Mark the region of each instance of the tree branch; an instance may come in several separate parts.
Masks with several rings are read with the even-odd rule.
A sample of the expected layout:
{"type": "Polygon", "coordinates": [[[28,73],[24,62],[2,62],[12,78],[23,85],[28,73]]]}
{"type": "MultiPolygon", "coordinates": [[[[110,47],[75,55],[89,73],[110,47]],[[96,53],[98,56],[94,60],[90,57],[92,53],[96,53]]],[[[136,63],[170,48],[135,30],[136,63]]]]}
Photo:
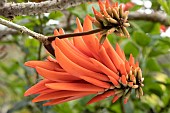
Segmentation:
{"type": "Polygon", "coordinates": [[[158,22],[164,25],[169,26],[170,26],[170,18],[168,18],[168,17],[165,13],[157,12],[156,12],[149,14],[137,12],[131,12],[128,16],[128,20],[143,20],[155,22],[158,22]]]}
{"type": "MultiPolygon", "coordinates": [[[[0,15],[1,15],[5,17],[9,18],[20,15],[34,15],[42,13],[52,12],[53,11],[66,9],[73,6],[80,5],[78,4],[84,3],[90,1],[97,1],[95,0],[57,0],[45,1],[38,3],[33,2],[23,3],[6,3],[5,2],[7,0],[0,0],[0,15]],[[4,3],[6,4],[4,6],[4,3]],[[3,5],[1,5],[2,3],[3,5]],[[2,6],[4,7],[1,7],[2,6]]],[[[143,20],[155,22],[158,22],[164,25],[169,26],[170,26],[170,20],[166,14],[161,12],[156,12],[149,14],[137,12],[131,12],[129,15],[129,20],[143,20]]]]}
{"type": "Polygon", "coordinates": [[[0,24],[4,25],[8,27],[16,30],[21,32],[22,33],[28,34],[28,35],[33,37],[34,38],[38,40],[46,45],[50,44],[50,43],[48,40],[47,41],[48,37],[43,35],[30,30],[24,26],[21,26],[14,23],[1,18],[0,19],[0,24]]]}
{"type": "Polygon", "coordinates": [[[1,10],[4,6],[6,2],[6,0],[0,0],[0,8],[1,10]]]}
{"type": "MultiPolygon", "coordinates": [[[[56,37],[61,38],[65,38],[74,36],[87,35],[91,33],[94,33],[102,31],[102,29],[98,29],[91,31],[89,31],[81,33],[67,34],[59,36],[54,36],[50,37],[46,36],[43,35],[30,30],[24,26],[21,26],[11,22],[4,19],[0,18],[0,24],[4,25],[8,27],[16,30],[29,35],[43,43],[46,49],[53,55],[55,55],[54,52],[54,50],[51,45],[51,41],[53,41],[56,37]]],[[[129,14],[129,20],[145,20],[147,21],[158,22],[165,25],[170,26],[170,24],[169,20],[167,16],[160,13],[145,14],[145,13],[134,12],[129,14]]]]}
{"type": "Polygon", "coordinates": [[[5,37],[7,35],[13,35],[18,34],[20,33],[16,30],[10,28],[6,28],[8,29],[0,30],[0,39],[5,37]]]}
{"type": "MultiPolygon", "coordinates": [[[[66,9],[70,7],[78,5],[85,2],[91,1],[93,0],[49,0],[51,1],[46,1],[38,3],[33,2],[23,3],[6,3],[4,7],[0,9],[0,15],[4,16],[5,17],[9,18],[20,15],[33,15],[43,13],[47,13],[53,11],[66,9]]],[[[2,3],[1,1],[0,3],[2,3]]]]}

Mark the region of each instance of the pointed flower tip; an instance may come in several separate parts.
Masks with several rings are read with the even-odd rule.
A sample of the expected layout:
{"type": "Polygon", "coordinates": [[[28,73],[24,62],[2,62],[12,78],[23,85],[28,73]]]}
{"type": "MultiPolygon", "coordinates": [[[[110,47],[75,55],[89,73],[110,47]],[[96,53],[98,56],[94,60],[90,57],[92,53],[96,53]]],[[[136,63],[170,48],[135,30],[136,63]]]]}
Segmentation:
{"type": "Polygon", "coordinates": [[[49,106],[51,104],[46,103],[44,104],[42,105],[44,106],[49,106]]]}
{"type": "Polygon", "coordinates": [[[128,18],[128,12],[123,10],[122,5],[121,3],[118,7],[118,2],[112,4],[112,8],[111,5],[111,4],[109,0],[106,0],[105,4],[100,0],[97,2],[99,3],[100,11],[99,13],[94,7],[92,7],[96,20],[98,20],[99,21],[101,25],[98,27],[102,26],[103,29],[107,29],[108,30],[113,28],[117,29],[116,31],[114,30],[113,29],[111,33],[108,34],[114,33],[119,36],[121,37],[125,37],[130,38],[130,36],[128,30],[125,28],[127,27],[131,26],[130,25],[127,20],[128,18]]]}
{"type": "Polygon", "coordinates": [[[30,93],[28,89],[24,94],[24,96],[28,96],[32,94],[30,93]]]}
{"type": "Polygon", "coordinates": [[[29,61],[28,61],[24,63],[25,66],[29,66],[29,61]]]}
{"type": "Polygon", "coordinates": [[[110,7],[110,1],[108,0],[106,0],[106,4],[105,2],[106,8],[110,7]]]}
{"type": "Polygon", "coordinates": [[[98,0],[99,6],[100,7],[100,11],[104,11],[104,4],[100,1],[102,0],[98,0]]]}
{"type": "Polygon", "coordinates": [[[88,105],[93,104],[91,103],[93,102],[89,101],[85,104],[88,105]]]}
{"type": "Polygon", "coordinates": [[[38,102],[38,101],[35,97],[32,101],[33,103],[38,102]]]}
{"type": "Polygon", "coordinates": [[[95,14],[96,14],[96,10],[92,5],[92,9],[94,13],[95,14]]]}
{"type": "Polygon", "coordinates": [[[124,100],[124,104],[127,104],[128,100],[128,98],[125,98],[124,100]]]}
{"type": "Polygon", "coordinates": [[[29,96],[25,91],[24,96],[29,96]]]}
{"type": "Polygon", "coordinates": [[[102,4],[103,4],[101,0],[98,0],[99,5],[102,4]]]}
{"type": "Polygon", "coordinates": [[[119,96],[115,95],[113,98],[112,103],[115,103],[119,98],[119,96]]]}
{"type": "Polygon", "coordinates": [[[28,61],[24,63],[24,65],[30,67],[34,68],[35,67],[33,63],[35,61],[28,61]]]}
{"type": "Polygon", "coordinates": [[[77,16],[76,19],[76,23],[80,22],[79,18],[77,16]]]}
{"type": "Polygon", "coordinates": [[[89,15],[86,16],[92,21],[94,21],[94,18],[89,15]]]}

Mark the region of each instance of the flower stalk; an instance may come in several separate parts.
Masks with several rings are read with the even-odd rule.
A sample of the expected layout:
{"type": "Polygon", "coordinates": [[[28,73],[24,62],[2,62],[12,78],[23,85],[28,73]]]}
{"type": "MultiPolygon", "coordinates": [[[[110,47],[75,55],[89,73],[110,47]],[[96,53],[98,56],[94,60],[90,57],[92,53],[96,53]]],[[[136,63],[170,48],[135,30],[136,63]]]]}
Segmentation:
{"type": "Polygon", "coordinates": [[[96,29],[88,31],[75,33],[65,34],[54,36],[48,36],[48,41],[52,42],[53,41],[57,38],[61,39],[66,38],[74,37],[79,36],[83,36],[97,33],[105,30],[103,29],[99,29],[101,28],[97,29],[96,29]]]}

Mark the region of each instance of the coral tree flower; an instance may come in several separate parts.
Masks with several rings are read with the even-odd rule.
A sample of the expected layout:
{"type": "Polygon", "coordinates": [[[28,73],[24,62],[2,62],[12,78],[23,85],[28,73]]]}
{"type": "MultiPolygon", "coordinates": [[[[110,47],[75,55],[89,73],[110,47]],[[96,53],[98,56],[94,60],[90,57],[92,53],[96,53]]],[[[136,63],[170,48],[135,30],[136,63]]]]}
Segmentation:
{"type": "Polygon", "coordinates": [[[100,28],[104,30],[101,34],[102,34],[102,39],[101,37],[100,43],[103,43],[107,36],[108,35],[112,33],[114,33],[119,36],[124,36],[129,38],[130,37],[129,33],[126,28],[127,27],[131,26],[130,25],[128,22],[128,17],[129,11],[124,11],[123,4],[119,5],[118,6],[118,2],[112,3],[112,4],[107,0],[106,1],[105,3],[100,0],[97,2],[99,3],[100,11],[95,10],[95,8],[93,8],[93,10],[95,18],[89,16],[89,18],[97,28],[100,28]]]}
{"type": "MultiPolygon", "coordinates": [[[[40,94],[31,101],[36,102],[50,100],[44,104],[45,106],[57,104],[84,97],[90,95],[94,94],[96,95],[86,104],[90,104],[104,99],[108,97],[113,97],[112,103],[122,97],[124,98],[124,103],[126,103],[133,89],[135,89],[137,98],[143,95],[142,86],[143,79],[141,70],[137,61],[136,64],[134,58],[131,54],[129,60],[126,60],[124,52],[117,43],[115,50],[106,38],[102,46],[99,42],[101,35],[99,34],[92,34],[90,35],[74,37],[71,39],[60,39],[56,38],[56,40],[52,42],[53,47],[55,51],[56,58],[48,57],[46,61],[29,61],[25,63],[25,65],[36,69],[36,71],[44,78],[25,92],[25,96],[36,94],[40,94]]],[[[84,21],[83,27],[78,19],[76,20],[77,26],[76,32],[80,32],[92,30],[92,22],[87,15],[84,21]]],[[[64,32],[61,28],[59,31],[55,30],[54,33],[56,35],[64,34],[64,32]]]]}

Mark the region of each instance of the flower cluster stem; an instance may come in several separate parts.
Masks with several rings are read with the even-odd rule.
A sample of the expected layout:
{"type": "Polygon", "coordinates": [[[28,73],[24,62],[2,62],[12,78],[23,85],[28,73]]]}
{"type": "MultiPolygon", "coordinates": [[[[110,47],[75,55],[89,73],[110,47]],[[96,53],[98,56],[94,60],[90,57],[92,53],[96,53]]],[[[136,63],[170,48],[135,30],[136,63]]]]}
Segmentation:
{"type": "Polygon", "coordinates": [[[48,41],[53,42],[51,41],[55,40],[55,38],[63,39],[64,38],[72,37],[81,36],[88,35],[92,34],[97,33],[104,30],[105,29],[93,29],[95,30],[85,31],[86,32],[72,33],[66,34],[55,36],[48,36],[48,41]]]}

